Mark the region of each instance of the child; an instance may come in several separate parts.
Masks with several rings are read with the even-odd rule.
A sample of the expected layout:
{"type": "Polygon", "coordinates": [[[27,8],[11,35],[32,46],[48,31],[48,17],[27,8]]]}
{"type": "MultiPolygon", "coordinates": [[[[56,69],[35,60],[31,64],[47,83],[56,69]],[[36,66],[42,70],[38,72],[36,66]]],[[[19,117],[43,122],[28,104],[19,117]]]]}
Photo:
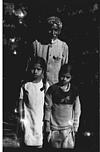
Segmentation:
{"type": "Polygon", "coordinates": [[[47,76],[47,80],[49,83],[51,85],[58,82],[58,74],[61,67],[61,65],[69,63],[68,62],[68,45],[63,41],[58,38],[61,32],[62,27],[62,23],[59,17],[52,16],[48,18],[47,21],[46,25],[47,25],[44,32],[45,33],[47,32],[47,36],[45,41],[44,35],[45,35],[44,33],[43,36],[42,40],[38,40],[40,39],[34,41],[32,47],[33,45],[33,56],[39,56],[44,58],[46,62],[47,66],[47,70],[46,72],[47,76]]]}
{"type": "Polygon", "coordinates": [[[62,66],[60,71],[59,74],[59,82],[49,87],[49,88],[46,93],[45,100],[45,105],[44,124],[45,124],[44,131],[48,141],[51,147],[56,148],[74,148],[75,142],[75,134],[78,130],[79,124],[79,120],[81,112],[79,96],[77,89],[72,85],[71,80],[71,66],[68,64],[66,64],[62,66]]]}
{"type": "Polygon", "coordinates": [[[42,131],[43,125],[44,103],[44,95],[46,88],[44,87],[49,87],[45,80],[45,69],[46,67],[44,59],[40,57],[34,57],[29,63],[27,68],[28,76],[27,82],[24,83],[21,88],[20,94],[19,109],[20,117],[20,121],[22,125],[22,129],[24,132],[24,144],[28,146],[32,146],[39,147],[41,148],[43,143],[43,138],[42,131]]]}

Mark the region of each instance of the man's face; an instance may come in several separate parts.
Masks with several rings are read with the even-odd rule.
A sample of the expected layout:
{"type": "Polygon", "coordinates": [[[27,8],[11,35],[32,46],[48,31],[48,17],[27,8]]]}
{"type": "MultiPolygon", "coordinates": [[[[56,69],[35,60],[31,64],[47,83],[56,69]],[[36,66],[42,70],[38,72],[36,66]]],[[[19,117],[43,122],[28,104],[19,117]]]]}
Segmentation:
{"type": "Polygon", "coordinates": [[[60,84],[62,85],[66,85],[70,82],[71,78],[71,74],[69,73],[64,73],[66,74],[61,74],[60,77],[60,84]]]}
{"type": "Polygon", "coordinates": [[[38,63],[34,65],[31,71],[32,74],[34,79],[41,79],[43,74],[43,70],[40,64],[38,63]]]}
{"type": "Polygon", "coordinates": [[[56,39],[58,37],[59,33],[59,32],[58,28],[56,24],[49,26],[48,33],[51,39],[56,39]]]}

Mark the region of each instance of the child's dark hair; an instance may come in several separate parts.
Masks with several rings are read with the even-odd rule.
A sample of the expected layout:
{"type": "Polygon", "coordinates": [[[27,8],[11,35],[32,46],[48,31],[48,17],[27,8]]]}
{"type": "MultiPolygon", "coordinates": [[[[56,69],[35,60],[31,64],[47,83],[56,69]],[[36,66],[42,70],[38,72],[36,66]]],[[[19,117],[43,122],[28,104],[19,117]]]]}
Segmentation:
{"type": "Polygon", "coordinates": [[[70,64],[66,64],[62,65],[60,70],[59,73],[59,79],[62,74],[70,73],[72,76],[72,65],[70,64]]]}
{"type": "Polygon", "coordinates": [[[44,75],[43,76],[43,89],[45,89],[46,85],[46,63],[44,59],[42,57],[36,56],[37,57],[32,57],[28,60],[26,70],[26,78],[27,76],[26,81],[29,80],[30,74],[31,69],[32,69],[35,64],[40,64],[43,70],[44,75]]]}
{"type": "Polygon", "coordinates": [[[38,63],[39,64],[40,64],[44,72],[45,72],[46,68],[46,63],[44,59],[42,57],[36,56],[37,57],[30,58],[30,59],[27,66],[26,72],[30,71],[33,67],[34,65],[38,63]]]}

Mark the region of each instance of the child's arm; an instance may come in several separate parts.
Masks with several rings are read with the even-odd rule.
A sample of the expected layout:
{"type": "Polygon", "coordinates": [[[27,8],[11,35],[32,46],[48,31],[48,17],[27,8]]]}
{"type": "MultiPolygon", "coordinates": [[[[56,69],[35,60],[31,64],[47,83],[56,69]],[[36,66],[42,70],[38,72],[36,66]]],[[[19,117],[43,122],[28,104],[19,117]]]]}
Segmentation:
{"type": "Polygon", "coordinates": [[[17,135],[20,140],[20,142],[22,142],[24,137],[24,131],[23,133],[24,127],[24,120],[23,122],[24,118],[24,105],[23,94],[23,90],[21,86],[20,94],[19,99],[18,103],[19,101],[18,106],[18,111],[19,115],[18,122],[17,131],[17,135]]]}
{"type": "Polygon", "coordinates": [[[23,99],[19,99],[19,111],[20,119],[21,121],[24,117],[24,108],[23,99]]]}
{"type": "Polygon", "coordinates": [[[21,88],[19,100],[19,106],[18,107],[20,119],[21,121],[24,117],[24,107],[23,94],[23,89],[21,88]]]}
{"type": "Polygon", "coordinates": [[[43,128],[45,128],[45,132],[50,132],[50,122],[51,112],[52,102],[52,98],[50,94],[49,90],[48,90],[45,96],[45,100],[44,111],[44,123],[45,127],[43,128]]]}
{"type": "Polygon", "coordinates": [[[78,130],[79,125],[79,121],[81,113],[81,106],[79,96],[77,96],[75,101],[74,110],[74,131],[77,132],[78,130]]]}

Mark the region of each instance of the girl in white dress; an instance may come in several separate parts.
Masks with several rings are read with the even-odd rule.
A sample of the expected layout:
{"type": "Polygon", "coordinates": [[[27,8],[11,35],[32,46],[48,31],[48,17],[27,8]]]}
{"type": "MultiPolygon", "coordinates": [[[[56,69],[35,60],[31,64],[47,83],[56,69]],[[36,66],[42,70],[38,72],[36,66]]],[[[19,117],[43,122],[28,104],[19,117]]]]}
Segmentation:
{"type": "Polygon", "coordinates": [[[28,74],[28,79],[21,87],[19,105],[20,120],[22,128],[22,129],[24,133],[23,139],[25,145],[30,146],[42,147],[43,143],[43,126],[44,104],[44,95],[47,87],[48,88],[49,86],[47,82],[46,84],[45,77],[45,71],[46,67],[44,59],[40,57],[34,57],[28,64],[27,70],[28,74]]]}

